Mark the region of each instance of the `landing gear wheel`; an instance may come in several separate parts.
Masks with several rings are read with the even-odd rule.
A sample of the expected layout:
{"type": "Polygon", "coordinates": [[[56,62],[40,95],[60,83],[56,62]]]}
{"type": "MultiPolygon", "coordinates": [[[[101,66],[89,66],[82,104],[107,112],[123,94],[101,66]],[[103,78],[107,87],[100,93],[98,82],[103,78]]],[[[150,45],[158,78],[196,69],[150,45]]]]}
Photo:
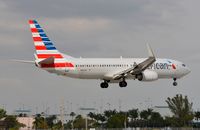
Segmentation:
{"type": "Polygon", "coordinates": [[[119,86],[122,87],[126,87],[127,86],[127,82],[125,81],[121,81],[120,83],[119,81],[119,86]]]}
{"type": "Polygon", "coordinates": [[[179,84],[176,82],[176,78],[173,78],[174,82],[173,81],[173,86],[177,86],[179,84]]]}
{"type": "Polygon", "coordinates": [[[173,86],[177,86],[179,84],[177,82],[173,82],[173,86]]]}
{"type": "Polygon", "coordinates": [[[108,88],[108,86],[109,86],[107,82],[102,82],[100,85],[101,88],[108,88]]]}

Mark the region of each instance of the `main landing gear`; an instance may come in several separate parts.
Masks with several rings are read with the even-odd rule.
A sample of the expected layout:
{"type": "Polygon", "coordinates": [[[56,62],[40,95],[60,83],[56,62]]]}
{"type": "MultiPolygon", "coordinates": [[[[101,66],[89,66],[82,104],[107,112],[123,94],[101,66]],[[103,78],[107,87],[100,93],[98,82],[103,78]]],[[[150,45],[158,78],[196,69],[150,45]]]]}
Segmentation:
{"type": "Polygon", "coordinates": [[[101,83],[100,86],[102,88],[108,88],[109,84],[108,86],[108,82],[104,80],[105,81],[101,83]]]}
{"type": "MultiPolygon", "coordinates": [[[[109,84],[107,84],[111,81],[104,80],[100,85],[101,88],[108,88],[109,86],[109,84]]],[[[127,85],[127,83],[124,78],[123,80],[119,82],[119,85],[122,89],[122,87],[126,87],[127,85]]]]}
{"type": "Polygon", "coordinates": [[[122,87],[126,87],[127,86],[127,82],[124,80],[120,82],[119,81],[119,85],[122,89],[122,87]]]}
{"type": "Polygon", "coordinates": [[[173,78],[174,82],[173,81],[173,86],[177,86],[179,84],[176,82],[176,78],[173,78]]]}

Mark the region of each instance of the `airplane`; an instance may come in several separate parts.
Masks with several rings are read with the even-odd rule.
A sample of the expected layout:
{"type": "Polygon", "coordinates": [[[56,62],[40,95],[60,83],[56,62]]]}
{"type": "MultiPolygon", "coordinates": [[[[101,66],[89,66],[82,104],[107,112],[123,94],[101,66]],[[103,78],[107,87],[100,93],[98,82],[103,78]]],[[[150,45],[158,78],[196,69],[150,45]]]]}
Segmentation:
{"type": "Polygon", "coordinates": [[[116,58],[75,58],[71,56],[62,53],[57,50],[53,43],[48,37],[36,20],[29,20],[29,23],[36,52],[34,53],[35,61],[20,61],[23,62],[35,63],[37,67],[45,70],[51,73],[55,73],[55,74],[69,77],[73,78],[86,79],[97,79],[101,80],[100,87],[103,88],[108,88],[109,83],[118,83],[120,87],[126,87],[127,85],[126,80],[134,80],[136,79],[140,81],[155,81],[159,79],[173,79],[173,86],[177,86],[177,80],[190,73],[190,69],[183,63],[179,61],[165,58],[156,58],[149,44],[147,44],[148,58],[122,58],[124,57],[116,58]]]}

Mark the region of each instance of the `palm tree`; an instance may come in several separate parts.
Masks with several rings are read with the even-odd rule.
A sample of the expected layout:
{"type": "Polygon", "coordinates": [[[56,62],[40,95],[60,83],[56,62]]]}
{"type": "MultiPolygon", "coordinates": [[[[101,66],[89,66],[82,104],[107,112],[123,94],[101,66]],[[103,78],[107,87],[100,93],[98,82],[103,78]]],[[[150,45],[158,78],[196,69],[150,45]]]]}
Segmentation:
{"type": "Polygon", "coordinates": [[[93,121],[95,118],[96,114],[92,112],[89,112],[88,117],[90,117],[93,121]]]}
{"type": "Polygon", "coordinates": [[[73,112],[71,112],[70,115],[72,118],[72,125],[71,123],[72,127],[72,130],[74,129],[74,125],[73,124],[74,120],[74,116],[77,115],[73,112]]]}
{"type": "Polygon", "coordinates": [[[108,110],[104,111],[104,114],[107,119],[108,119],[112,116],[118,113],[117,112],[114,108],[114,110],[108,110]]]}
{"type": "Polygon", "coordinates": [[[151,119],[150,118],[153,111],[154,110],[149,108],[146,110],[144,110],[140,112],[140,117],[145,120],[151,119]]]}
{"type": "Polygon", "coordinates": [[[195,120],[197,120],[197,122],[200,118],[200,111],[196,111],[194,114],[195,120]]]}
{"type": "Polygon", "coordinates": [[[175,97],[171,98],[168,97],[166,101],[169,107],[170,111],[174,114],[174,118],[176,118],[178,125],[178,126],[182,126],[186,125],[193,119],[193,115],[192,108],[193,103],[190,103],[186,95],[184,98],[181,94],[177,94],[175,97]]]}
{"type": "Polygon", "coordinates": [[[128,114],[132,121],[134,119],[135,121],[136,117],[137,119],[139,114],[138,109],[132,109],[128,111],[128,114]]]}

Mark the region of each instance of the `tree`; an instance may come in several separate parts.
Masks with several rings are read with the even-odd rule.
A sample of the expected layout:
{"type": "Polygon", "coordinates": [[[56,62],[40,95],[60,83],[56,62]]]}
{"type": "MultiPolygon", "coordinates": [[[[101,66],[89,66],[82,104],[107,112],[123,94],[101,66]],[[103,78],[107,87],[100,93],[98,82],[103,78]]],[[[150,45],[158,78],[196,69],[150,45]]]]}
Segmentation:
{"type": "Polygon", "coordinates": [[[95,113],[91,112],[89,112],[88,117],[90,117],[93,121],[96,115],[95,113]]]}
{"type": "Polygon", "coordinates": [[[99,120],[102,126],[102,123],[106,121],[106,120],[105,116],[101,114],[97,114],[96,117],[96,118],[99,123],[99,120]]]}
{"type": "Polygon", "coordinates": [[[170,110],[173,114],[173,118],[175,118],[177,122],[173,124],[176,125],[174,126],[181,127],[189,124],[189,122],[193,119],[194,115],[193,117],[192,107],[193,103],[190,103],[186,95],[184,98],[181,94],[177,94],[175,97],[171,98],[168,97],[166,101],[170,110]]]}
{"type": "Polygon", "coordinates": [[[152,111],[150,120],[157,121],[157,122],[162,121],[163,121],[163,119],[161,115],[159,115],[161,114],[157,112],[153,112],[152,111]]]}
{"type": "Polygon", "coordinates": [[[151,119],[150,118],[153,110],[149,108],[146,110],[144,110],[140,112],[140,117],[145,120],[151,119]]]}
{"type": "Polygon", "coordinates": [[[129,118],[130,117],[133,121],[134,118],[134,121],[137,117],[138,119],[138,109],[132,109],[128,111],[129,118]]]}
{"type": "Polygon", "coordinates": [[[81,115],[77,115],[75,118],[73,125],[74,123],[74,128],[81,129],[81,128],[85,128],[85,120],[81,115]]]}
{"type": "Polygon", "coordinates": [[[71,112],[70,115],[72,117],[71,126],[73,130],[74,127],[74,116],[77,115],[73,112],[71,112]]]}
{"type": "Polygon", "coordinates": [[[74,112],[71,112],[70,115],[72,118],[76,115],[74,112]]]}
{"type": "Polygon", "coordinates": [[[5,118],[4,122],[5,121],[7,123],[7,127],[10,128],[15,129],[19,129],[20,127],[24,127],[25,125],[18,122],[15,116],[9,115],[5,118]]]}
{"type": "Polygon", "coordinates": [[[46,120],[47,124],[49,128],[53,128],[54,124],[54,122],[56,119],[56,115],[53,115],[46,118],[46,120]]]}
{"type": "Polygon", "coordinates": [[[108,119],[112,116],[118,113],[117,112],[114,108],[114,110],[108,110],[104,111],[104,114],[107,119],[108,119]]]}
{"type": "Polygon", "coordinates": [[[46,119],[39,114],[37,114],[35,118],[35,121],[33,123],[35,128],[38,129],[48,129],[48,125],[46,119]]]}
{"type": "Polygon", "coordinates": [[[61,130],[62,126],[62,123],[60,119],[58,122],[54,124],[52,128],[54,129],[52,130],[61,130]]]}
{"type": "Polygon", "coordinates": [[[162,127],[164,124],[164,120],[160,113],[158,112],[151,112],[150,120],[148,121],[150,121],[149,124],[151,127],[162,127]]]}
{"type": "Polygon", "coordinates": [[[197,120],[197,122],[200,118],[200,111],[196,111],[194,114],[195,120],[197,120]]]}
{"type": "Polygon", "coordinates": [[[124,115],[126,114],[118,113],[114,115],[109,118],[107,122],[107,127],[110,128],[123,128],[124,126],[125,121],[127,121],[127,117],[124,115]]]}
{"type": "Polygon", "coordinates": [[[6,117],[6,111],[5,110],[0,108],[0,119],[3,119],[1,118],[6,117]]]}

